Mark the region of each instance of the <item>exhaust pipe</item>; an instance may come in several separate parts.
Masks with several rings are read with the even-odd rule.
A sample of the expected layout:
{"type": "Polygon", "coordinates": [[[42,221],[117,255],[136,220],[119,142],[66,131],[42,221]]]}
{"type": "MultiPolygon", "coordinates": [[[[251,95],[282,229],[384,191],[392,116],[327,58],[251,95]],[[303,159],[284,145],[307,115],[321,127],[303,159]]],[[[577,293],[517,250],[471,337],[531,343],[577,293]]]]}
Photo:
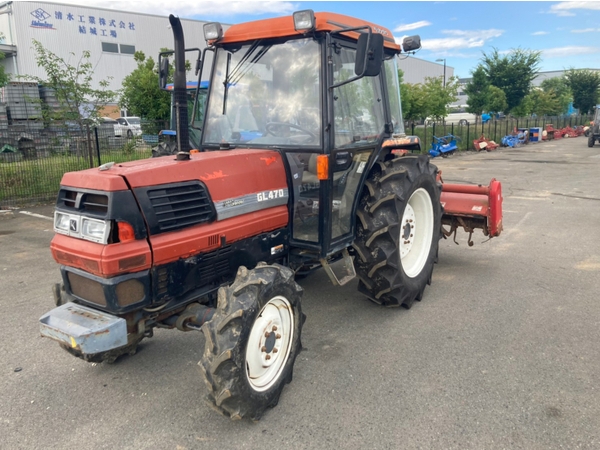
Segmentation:
{"type": "Polygon", "coordinates": [[[176,114],[176,132],[178,152],[190,152],[188,121],[187,95],[186,86],[185,57],[185,46],[182,26],[179,18],[171,14],[169,20],[173,31],[174,39],[174,44],[175,70],[174,75],[173,96],[176,114]]]}

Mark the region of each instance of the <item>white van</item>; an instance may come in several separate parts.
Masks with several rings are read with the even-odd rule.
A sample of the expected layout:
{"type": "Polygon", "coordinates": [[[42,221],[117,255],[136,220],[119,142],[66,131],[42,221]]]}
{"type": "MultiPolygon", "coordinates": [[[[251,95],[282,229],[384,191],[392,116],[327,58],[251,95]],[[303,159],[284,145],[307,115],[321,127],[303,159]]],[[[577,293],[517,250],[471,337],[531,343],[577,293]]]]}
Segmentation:
{"type": "MultiPolygon", "coordinates": [[[[454,124],[459,125],[466,125],[475,124],[477,118],[475,114],[464,112],[458,113],[450,113],[443,121],[448,125],[454,124]]],[[[437,122],[430,117],[426,118],[426,123],[437,122]]]]}
{"type": "Polygon", "coordinates": [[[121,117],[116,119],[117,123],[114,127],[115,131],[115,136],[120,137],[125,137],[130,138],[134,136],[142,136],[141,122],[140,117],[131,116],[129,117],[121,117]]]}
{"type": "Polygon", "coordinates": [[[445,124],[455,124],[464,125],[475,124],[477,119],[477,115],[465,112],[459,113],[452,113],[448,115],[445,119],[445,124]]]}

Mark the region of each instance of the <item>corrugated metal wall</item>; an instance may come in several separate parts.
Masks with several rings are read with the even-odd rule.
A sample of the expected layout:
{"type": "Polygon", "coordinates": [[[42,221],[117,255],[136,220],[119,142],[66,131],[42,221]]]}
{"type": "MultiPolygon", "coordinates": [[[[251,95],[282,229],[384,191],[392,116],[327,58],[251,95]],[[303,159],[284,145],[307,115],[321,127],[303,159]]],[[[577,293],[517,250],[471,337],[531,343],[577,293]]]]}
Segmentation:
{"type": "MultiPolygon", "coordinates": [[[[444,67],[443,63],[431,62],[410,56],[406,58],[402,54],[399,59],[398,66],[404,73],[404,77],[403,82],[406,83],[416,84],[424,82],[426,77],[442,77],[444,72],[444,67]]],[[[454,68],[447,65],[446,68],[446,78],[447,80],[454,75],[454,68]]]]}
{"type": "MultiPolygon", "coordinates": [[[[36,63],[32,40],[36,39],[47,49],[62,57],[71,65],[76,65],[85,49],[91,52],[91,62],[95,65],[94,82],[113,77],[109,88],[115,90],[120,89],[122,79],[133,71],[137,67],[132,54],[112,53],[103,51],[102,43],[134,46],[136,51],[142,51],[156,61],[161,48],[173,48],[173,37],[167,17],[154,16],[143,14],[46,2],[16,2],[12,4],[14,11],[14,26],[15,43],[18,47],[18,64],[20,73],[44,77],[45,73],[36,63]]],[[[186,47],[204,48],[203,26],[204,22],[182,19],[186,47]]],[[[195,79],[193,71],[188,74],[188,79],[195,79]]]]}

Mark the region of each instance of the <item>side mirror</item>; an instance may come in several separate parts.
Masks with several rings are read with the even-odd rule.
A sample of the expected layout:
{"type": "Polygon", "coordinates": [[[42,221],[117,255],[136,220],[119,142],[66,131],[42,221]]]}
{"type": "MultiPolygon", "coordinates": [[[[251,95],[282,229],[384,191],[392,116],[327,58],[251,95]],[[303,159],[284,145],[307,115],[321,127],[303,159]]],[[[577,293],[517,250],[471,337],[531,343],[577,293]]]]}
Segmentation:
{"type": "Polygon", "coordinates": [[[376,33],[370,33],[368,34],[361,34],[358,39],[355,66],[355,72],[356,76],[378,76],[380,72],[383,59],[383,35],[376,33]]]}
{"type": "Polygon", "coordinates": [[[164,90],[166,89],[169,71],[170,70],[168,58],[162,58],[160,62],[159,75],[159,87],[164,90]]]}
{"type": "Polygon", "coordinates": [[[421,40],[419,35],[415,35],[413,36],[405,37],[403,40],[402,47],[404,52],[408,52],[412,51],[417,50],[422,47],[421,46],[421,40]]]}

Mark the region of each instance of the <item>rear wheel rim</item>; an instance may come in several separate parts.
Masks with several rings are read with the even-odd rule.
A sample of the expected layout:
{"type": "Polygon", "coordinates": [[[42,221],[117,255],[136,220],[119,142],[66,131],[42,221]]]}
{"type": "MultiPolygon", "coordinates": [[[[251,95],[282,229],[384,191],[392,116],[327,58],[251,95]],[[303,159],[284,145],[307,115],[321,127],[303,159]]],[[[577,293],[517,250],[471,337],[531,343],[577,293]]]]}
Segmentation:
{"type": "Polygon", "coordinates": [[[246,376],[252,388],[256,391],[262,392],[267,390],[277,383],[289,358],[294,335],[294,314],[290,302],[284,296],[275,296],[264,306],[252,326],[246,349],[246,376]]]}
{"type": "Polygon", "coordinates": [[[408,277],[413,278],[419,275],[425,266],[428,259],[432,243],[434,219],[433,205],[429,193],[423,188],[419,188],[413,192],[406,205],[401,222],[400,239],[399,247],[402,267],[405,273],[408,277]]]}

